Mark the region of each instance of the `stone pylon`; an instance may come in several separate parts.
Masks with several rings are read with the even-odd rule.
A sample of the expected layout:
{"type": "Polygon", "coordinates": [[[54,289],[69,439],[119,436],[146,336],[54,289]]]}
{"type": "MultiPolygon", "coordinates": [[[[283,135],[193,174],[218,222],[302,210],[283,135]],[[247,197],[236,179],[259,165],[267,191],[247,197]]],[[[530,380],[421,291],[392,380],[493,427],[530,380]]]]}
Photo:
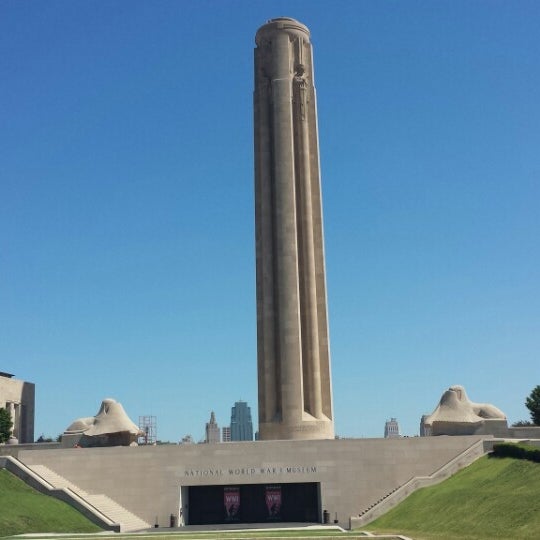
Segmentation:
{"type": "Polygon", "coordinates": [[[294,19],[278,18],[268,21],[256,33],[254,111],[257,301],[259,410],[259,439],[334,439],[327,312],[316,103],[310,35],[308,28],[294,19]]]}

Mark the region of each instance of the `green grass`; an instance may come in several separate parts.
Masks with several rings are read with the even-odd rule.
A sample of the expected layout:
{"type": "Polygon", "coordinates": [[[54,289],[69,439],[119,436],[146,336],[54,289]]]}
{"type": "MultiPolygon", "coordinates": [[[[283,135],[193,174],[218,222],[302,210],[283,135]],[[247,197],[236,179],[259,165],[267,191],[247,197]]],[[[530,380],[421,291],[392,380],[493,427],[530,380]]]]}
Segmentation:
{"type": "Polygon", "coordinates": [[[77,511],[65,503],[54,498],[40,493],[29,486],[6,470],[0,468],[0,537],[33,532],[55,532],[59,533],[94,532],[103,530],[92,523],[77,511]]]}
{"type": "MultiPolygon", "coordinates": [[[[165,540],[257,540],[267,538],[274,540],[281,539],[301,539],[334,540],[338,539],[349,540],[360,540],[368,537],[357,532],[353,533],[330,530],[323,531],[317,530],[305,530],[253,531],[229,531],[179,532],[150,532],[130,534],[124,532],[120,538],[118,533],[101,533],[97,536],[70,534],[66,536],[33,535],[31,540],[120,540],[165,540]]],[[[386,540],[398,540],[394,535],[387,535],[386,540]]],[[[7,537],[2,540],[20,540],[20,537],[7,537]]]]}
{"type": "Polygon", "coordinates": [[[523,539],[538,540],[540,536],[540,464],[509,458],[491,458],[487,455],[439,485],[418,490],[389,512],[363,528],[373,532],[392,532],[406,535],[418,540],[488,540],[497,539],[514,540],[523,539]]]}
{"type": "MultiPolygon", "coordinates": [[[[264,531],[246,531],[242,532],[236,531],[232,532],[218,531],[192,532],[150,532],[129,534],[124,532],[119,538],[118,533],[101,533],[97,536],[87,535],[66,535],[58,536],[42,535],[33,535],[31,540],[120,540],[165,540],[245,540],[269,538],[275,540],[279,538],[288,540],[290,538],[302,539],[306,540],[315,538],[319,540],[336,540],[337,538],[345,540],[358,540],[370,538],[364,534],[337,531],[297,530],[282,530],[278,532],[264,531]]],[[[399,540],[394,534],[383,537],[387,540],[399,540]]],[[[21,540],[20,537],[7,537],[2,540],[21,540]]]]}

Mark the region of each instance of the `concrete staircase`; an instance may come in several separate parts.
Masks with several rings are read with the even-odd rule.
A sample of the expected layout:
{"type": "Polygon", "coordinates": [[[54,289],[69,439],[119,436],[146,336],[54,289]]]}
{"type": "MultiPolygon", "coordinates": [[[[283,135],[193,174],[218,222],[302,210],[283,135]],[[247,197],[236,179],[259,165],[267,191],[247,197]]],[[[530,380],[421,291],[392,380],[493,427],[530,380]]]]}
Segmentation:
{"type": "Polygon", "coordinates": [[[138,530],[149,529],[151,525],[126,509],[104,494],[91,494],[81,489],[66,479],[45,466],[36,464],[31,466],[32,470],[54,488],[59,489],[69,490],[106,516],[112,522],[120,524],[120,532],[136,531],[138,530]]]}

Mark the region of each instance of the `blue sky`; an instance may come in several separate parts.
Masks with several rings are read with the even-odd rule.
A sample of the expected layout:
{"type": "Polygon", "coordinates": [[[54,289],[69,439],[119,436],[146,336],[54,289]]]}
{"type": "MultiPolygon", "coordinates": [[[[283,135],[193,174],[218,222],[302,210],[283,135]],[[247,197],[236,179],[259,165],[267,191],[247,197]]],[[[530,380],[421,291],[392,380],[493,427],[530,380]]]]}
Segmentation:
{"type": "Polygon", "coordinates": [[[200,440],[212,409],[220,426],[229,423],[231,405],[238,399],[247,400],[257,418],[252,113],[254,33],[267,19],[291,15],[312,30],[318,103],[334,402],[336,431],[341,436],[382,437],[385,420],[397,416],[403,434],[416,435],[421,414],[432,412],[444,390],[453,384],[464,384],[472,400],[495,403],[513,421],[529,418],[523,399],[540,380],[540,99],[540,4],[535,1],[318,1],[106,1],[2,1],[0,11],[0,369],[36,384],[36,435],[58,435],[77,417],[95,414],[103,397],[116,397],[136,422],[139,415],[156,415],[159,439],[177,441],[187,433],[200,440]]]}

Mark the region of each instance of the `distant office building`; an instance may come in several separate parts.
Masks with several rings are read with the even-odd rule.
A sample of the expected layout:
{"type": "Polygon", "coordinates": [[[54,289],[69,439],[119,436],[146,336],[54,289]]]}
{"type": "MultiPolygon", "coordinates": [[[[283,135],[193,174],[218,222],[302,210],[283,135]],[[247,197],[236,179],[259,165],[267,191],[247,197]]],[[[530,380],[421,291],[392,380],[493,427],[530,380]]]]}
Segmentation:
{"type": "Polygon", "coordinates": [[[246,402],[237,401],[231,410],[231,426],[230,424],[231,441],[253,441],[253,427],[251,415],[251,411],[246,402]]]}
{"type": "Polygon", "coordinates": [[[231,430],[230,426],[226,426],[222,428],[222,442],[231,442],[231,430]]]}
{"type": "Polygon", "coordinates": [[[206,425],[205,429],[206,433],[205,442],[208,443],[220,443],[220,430],[218,425],[215,419],[215,415],[212,410],[210,420],[206,425]]]}
{"type": "Polygon", "coordinates": [[[426,424],[426,419],[431,415],[424,415],[421,417],[420,428],[420,436],[423,437],[427,436],[431,436],[432,434],[431,426],[426,424]]]}
{"type": "Polygon", "coordinates": [[[5,408],[10,414],[13,422],[11,443],[34,443],[34,438],[35,395],[35,384],[20,380],[14,379],[12,374],[0,372],[0,408],[5,408]]]}
{"type": "Polygon", "coordinates": [[[396,418],[392,418],[388,421],[386,421],[385,425],[384,434],[384,438],[396,438],[400,437],[399,428],[399,426],[396,418]]]}

